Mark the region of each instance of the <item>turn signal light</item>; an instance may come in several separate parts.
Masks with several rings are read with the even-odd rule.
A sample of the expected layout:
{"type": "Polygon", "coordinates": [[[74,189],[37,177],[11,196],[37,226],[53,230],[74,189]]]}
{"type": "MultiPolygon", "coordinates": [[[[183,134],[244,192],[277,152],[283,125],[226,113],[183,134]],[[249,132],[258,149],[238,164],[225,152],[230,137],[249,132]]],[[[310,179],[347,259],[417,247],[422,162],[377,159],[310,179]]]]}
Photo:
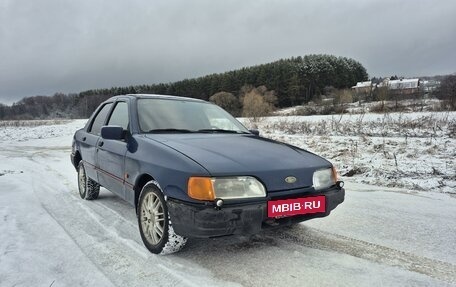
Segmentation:
{"type": "Polygon", "coordinates": [[[332,176],[334,180],[335,182],[336,180],[336,182],[340,180],[339,174],[338,173],[335,167],[333,165],[332,168],[332,176]]]}
{"type": "Polygon", "coordinates": [[[215,198],[215,194],[211,178],[205,177],[190,177],[188,183],[188,194],[191,198],[199,200],[214,200],[215,198]]]}

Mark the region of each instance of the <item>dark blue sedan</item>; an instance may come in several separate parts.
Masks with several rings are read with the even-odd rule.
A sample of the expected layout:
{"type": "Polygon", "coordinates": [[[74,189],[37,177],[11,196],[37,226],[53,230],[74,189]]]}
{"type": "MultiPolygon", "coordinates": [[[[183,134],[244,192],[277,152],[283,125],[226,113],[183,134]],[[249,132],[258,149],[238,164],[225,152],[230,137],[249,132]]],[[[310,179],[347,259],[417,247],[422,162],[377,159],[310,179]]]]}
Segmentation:
{"type": "Polygon", "coordinates": [[[294,146],[260,137],[257,131],[250,131],[228,113],[216,105],[200,100],[181,97],[154,95],[128,95],[114,97],[101,104],[90,118],[85,127],[75,133],[72,148],[71,160],[78,172],[79,193],[82,198],[88,200],[97,199],[101,185],[136,207],[140,235],[146,247],[153,253],[170,253],[178,251],[185,245],[187,237],[205,238],[237,234],[254,234],[265,228],[287,225],[314,218],[326,216],[344,200],[343,182],[338,181],[336,171],[330,162],[312,153],[294,146]]]}

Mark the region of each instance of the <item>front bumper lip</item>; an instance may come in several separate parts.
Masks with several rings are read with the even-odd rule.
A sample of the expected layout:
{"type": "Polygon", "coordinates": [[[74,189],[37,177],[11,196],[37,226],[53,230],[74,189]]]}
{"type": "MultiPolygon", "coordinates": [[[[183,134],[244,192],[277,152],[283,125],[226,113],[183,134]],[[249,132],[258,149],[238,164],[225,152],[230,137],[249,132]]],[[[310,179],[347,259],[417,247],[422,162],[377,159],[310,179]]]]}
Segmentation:
{"type": "Polygon", "coordinates": [[[288,191],[272,193],[267,198],[260,201],[252,202],[226,203],[222,208],[218,209],[212,204],[198,204],[190,203],[170,198],[168,200],[168,207],[174,231],[183,236],[201,238],[213,237],[237,234],[254,234],[259,232],[265,228],[284,225],[288,225],[299,222],[315,218],[328,216],[332,210],[345,200],[345,191],[343,188],[333,187],[327,190],[316,192],[302,192],[296,191],[292,192],[288,191]],[[323,194],[326,198],[326,211],[322,213],[309,214],[275,219],[267,217],[267,201],[272,200],[303,197],[310,196],[317,196],[323,194]]]}

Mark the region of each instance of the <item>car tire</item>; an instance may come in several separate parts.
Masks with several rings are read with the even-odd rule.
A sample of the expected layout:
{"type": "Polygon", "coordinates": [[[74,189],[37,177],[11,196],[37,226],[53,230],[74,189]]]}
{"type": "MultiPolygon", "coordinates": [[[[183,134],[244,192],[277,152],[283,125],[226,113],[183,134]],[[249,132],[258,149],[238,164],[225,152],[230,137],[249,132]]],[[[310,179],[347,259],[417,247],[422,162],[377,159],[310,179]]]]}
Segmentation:
{"type": "Polygon", "coordinates": [[[151,253],[164,255],[177,252],[185,246],[187,238],[179,235],[174,232],[168,211],[167,204],[159,184],[155,181],[149,181],[142,189],[138,201],[137,212],[138,224],[141,237],[144,244],[151,253]]]}
{"type": "Polygon", "coordinates": [[[99,195],[100,187],[100,185],[92,179],[87,176],[84,165],[82,161],[81,160],[78,166],[78,183],[79,195],[80,195],[82,199],[91,200],[97,199],[99,195]]]}

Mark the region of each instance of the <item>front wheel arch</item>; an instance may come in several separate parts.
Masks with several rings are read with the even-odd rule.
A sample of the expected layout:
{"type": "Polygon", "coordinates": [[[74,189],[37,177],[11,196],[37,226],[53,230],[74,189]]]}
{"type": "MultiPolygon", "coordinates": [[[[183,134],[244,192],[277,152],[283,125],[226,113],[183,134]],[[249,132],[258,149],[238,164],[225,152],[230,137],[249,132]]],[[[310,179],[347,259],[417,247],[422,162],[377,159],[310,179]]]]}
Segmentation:
{"type": "Polygon", "coordinates": [[[134,200],[134,205],[137,212],[138,203],[140,194],[143,188],[148,182],[156,180],[150,175],[148,174],[143,174],[139,176],[138,177],[135,183],[134,188],[135,195],[134,200]]]}

